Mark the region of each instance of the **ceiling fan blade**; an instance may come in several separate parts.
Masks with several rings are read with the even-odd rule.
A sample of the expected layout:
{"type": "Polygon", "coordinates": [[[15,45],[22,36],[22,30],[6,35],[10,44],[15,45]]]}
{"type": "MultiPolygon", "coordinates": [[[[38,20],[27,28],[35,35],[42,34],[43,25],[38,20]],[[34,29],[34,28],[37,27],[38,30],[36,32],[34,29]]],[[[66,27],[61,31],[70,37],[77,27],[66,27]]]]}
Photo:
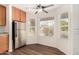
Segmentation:
{"type": "Polygon", "coordinates": [[[34,13],[37,14],[39,12],[37,11],[34,13]]]}
{"type": "Polygon", "coordinates": [[[44,11],[45,13],[49,13],[47,11],[43,9],[42,11],[44,11]]]}
{"type": "Polygon", "coordinates": [[[53,4],[48,5],[43,7],[45,8],[50,7],[55,5],[53,4]]]}

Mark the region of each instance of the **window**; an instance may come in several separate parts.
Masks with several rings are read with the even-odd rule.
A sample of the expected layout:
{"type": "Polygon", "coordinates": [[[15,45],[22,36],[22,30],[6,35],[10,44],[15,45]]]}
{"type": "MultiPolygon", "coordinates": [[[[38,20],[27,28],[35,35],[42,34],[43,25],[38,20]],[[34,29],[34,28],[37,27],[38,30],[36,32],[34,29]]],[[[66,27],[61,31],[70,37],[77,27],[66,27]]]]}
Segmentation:
{"type": "Polygon", "coordinates": [[[30,19],[28,22],[28,36],[34,36],[35,34],[35,20],[34,19],[30,19]]]}
{"type": "Polygon", "coordinates": [[[45,18],[40,20],[40,36],[53,36],[54,32],[54,18],[52,17],[48,18],[45,18]]]}
{"type": "Polygon", "coordinates": [[[63,13],[62,15],[61,13],[60,21],[60,25],[61,37],[64,38],[68,38],[68,13],[63,13]]]}

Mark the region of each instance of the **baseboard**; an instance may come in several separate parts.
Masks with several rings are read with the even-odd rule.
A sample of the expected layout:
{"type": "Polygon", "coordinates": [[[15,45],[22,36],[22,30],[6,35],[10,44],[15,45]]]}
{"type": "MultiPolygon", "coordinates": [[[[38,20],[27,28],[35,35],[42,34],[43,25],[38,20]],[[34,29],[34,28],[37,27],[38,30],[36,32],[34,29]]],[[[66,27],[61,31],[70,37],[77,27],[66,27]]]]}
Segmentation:
{"type": "Polygon", "coordinates": [[[27,45],[22,45],[24,46],[21,46],[17,48],[13,49],[15,50],[23,47],[27,45]]]}
{"type": "Polygon", "coordinates": [[[39,43],[33,43],[31,44],[25,44],[28,45],[37,44],[39,43]]]}
{"type": "Polygon", "coordinates": [[[14,50],[11,49],[9,50],[8,51],[8,52],[12,52],[14,50]]]}

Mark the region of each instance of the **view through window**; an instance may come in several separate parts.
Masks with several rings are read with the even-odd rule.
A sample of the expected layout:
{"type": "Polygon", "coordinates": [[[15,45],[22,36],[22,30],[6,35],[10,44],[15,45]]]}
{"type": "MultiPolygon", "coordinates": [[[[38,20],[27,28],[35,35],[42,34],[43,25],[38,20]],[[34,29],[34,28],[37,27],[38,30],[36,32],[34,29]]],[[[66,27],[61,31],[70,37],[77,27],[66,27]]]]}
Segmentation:
{"type": "Polygon", "coordinates": [[[28,22],[28,36],[34,36],[35,34],[35,20],[34,19],[30,19],[28,22]]]}
{"type": "Polygon", "coordinates": [[[52,18],[50,19],[40,20],[40,36],[53,36],[54,34],[54,19],[52,18]]]}
{"type": "Polygon", "coordinates": [[[61,14],[60,24],[61,34],[61,38],[68,38],[68,20],[69,22],[68,17],[68,13],[65,13],[61,14]]]}

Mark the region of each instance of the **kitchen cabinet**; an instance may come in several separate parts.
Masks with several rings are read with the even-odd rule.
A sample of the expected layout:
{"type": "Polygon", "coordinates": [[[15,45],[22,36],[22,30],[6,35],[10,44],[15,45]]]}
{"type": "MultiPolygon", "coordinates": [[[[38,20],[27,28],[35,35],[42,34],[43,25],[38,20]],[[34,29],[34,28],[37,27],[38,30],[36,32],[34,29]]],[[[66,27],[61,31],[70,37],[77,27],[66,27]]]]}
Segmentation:
{"type": "Polygon", "coordinates": [[[6,24],[6,7],[1,5],[0,6],[0,26],[5,26],[6,24]]]}
{"type": "Polygon", "coordinates": [[[12,18],[14,21],[25,22],[26,22],[26,12],[24,12],[24,11],[19,9],[15,7],[13,7],[12,10],[12,18]]]}
{"type": "Polygon", "coordinates": [[[21,20],[22,22],[26,22],[26,12],[22,11],[21,12],[21,20]]]}
{"type": "Polygon", "coordinates": [[[4,34],[0,34],[0,53],[4,53],[4,52],[8,51],[9,44],[9,40],[8,35],[4,34]]]}
{"type": "Polygon", "coordinates": [[[12,10],[12,19],[16,21],[20,21],[20,10],[17,8],[13,7],[12,10]]]}

